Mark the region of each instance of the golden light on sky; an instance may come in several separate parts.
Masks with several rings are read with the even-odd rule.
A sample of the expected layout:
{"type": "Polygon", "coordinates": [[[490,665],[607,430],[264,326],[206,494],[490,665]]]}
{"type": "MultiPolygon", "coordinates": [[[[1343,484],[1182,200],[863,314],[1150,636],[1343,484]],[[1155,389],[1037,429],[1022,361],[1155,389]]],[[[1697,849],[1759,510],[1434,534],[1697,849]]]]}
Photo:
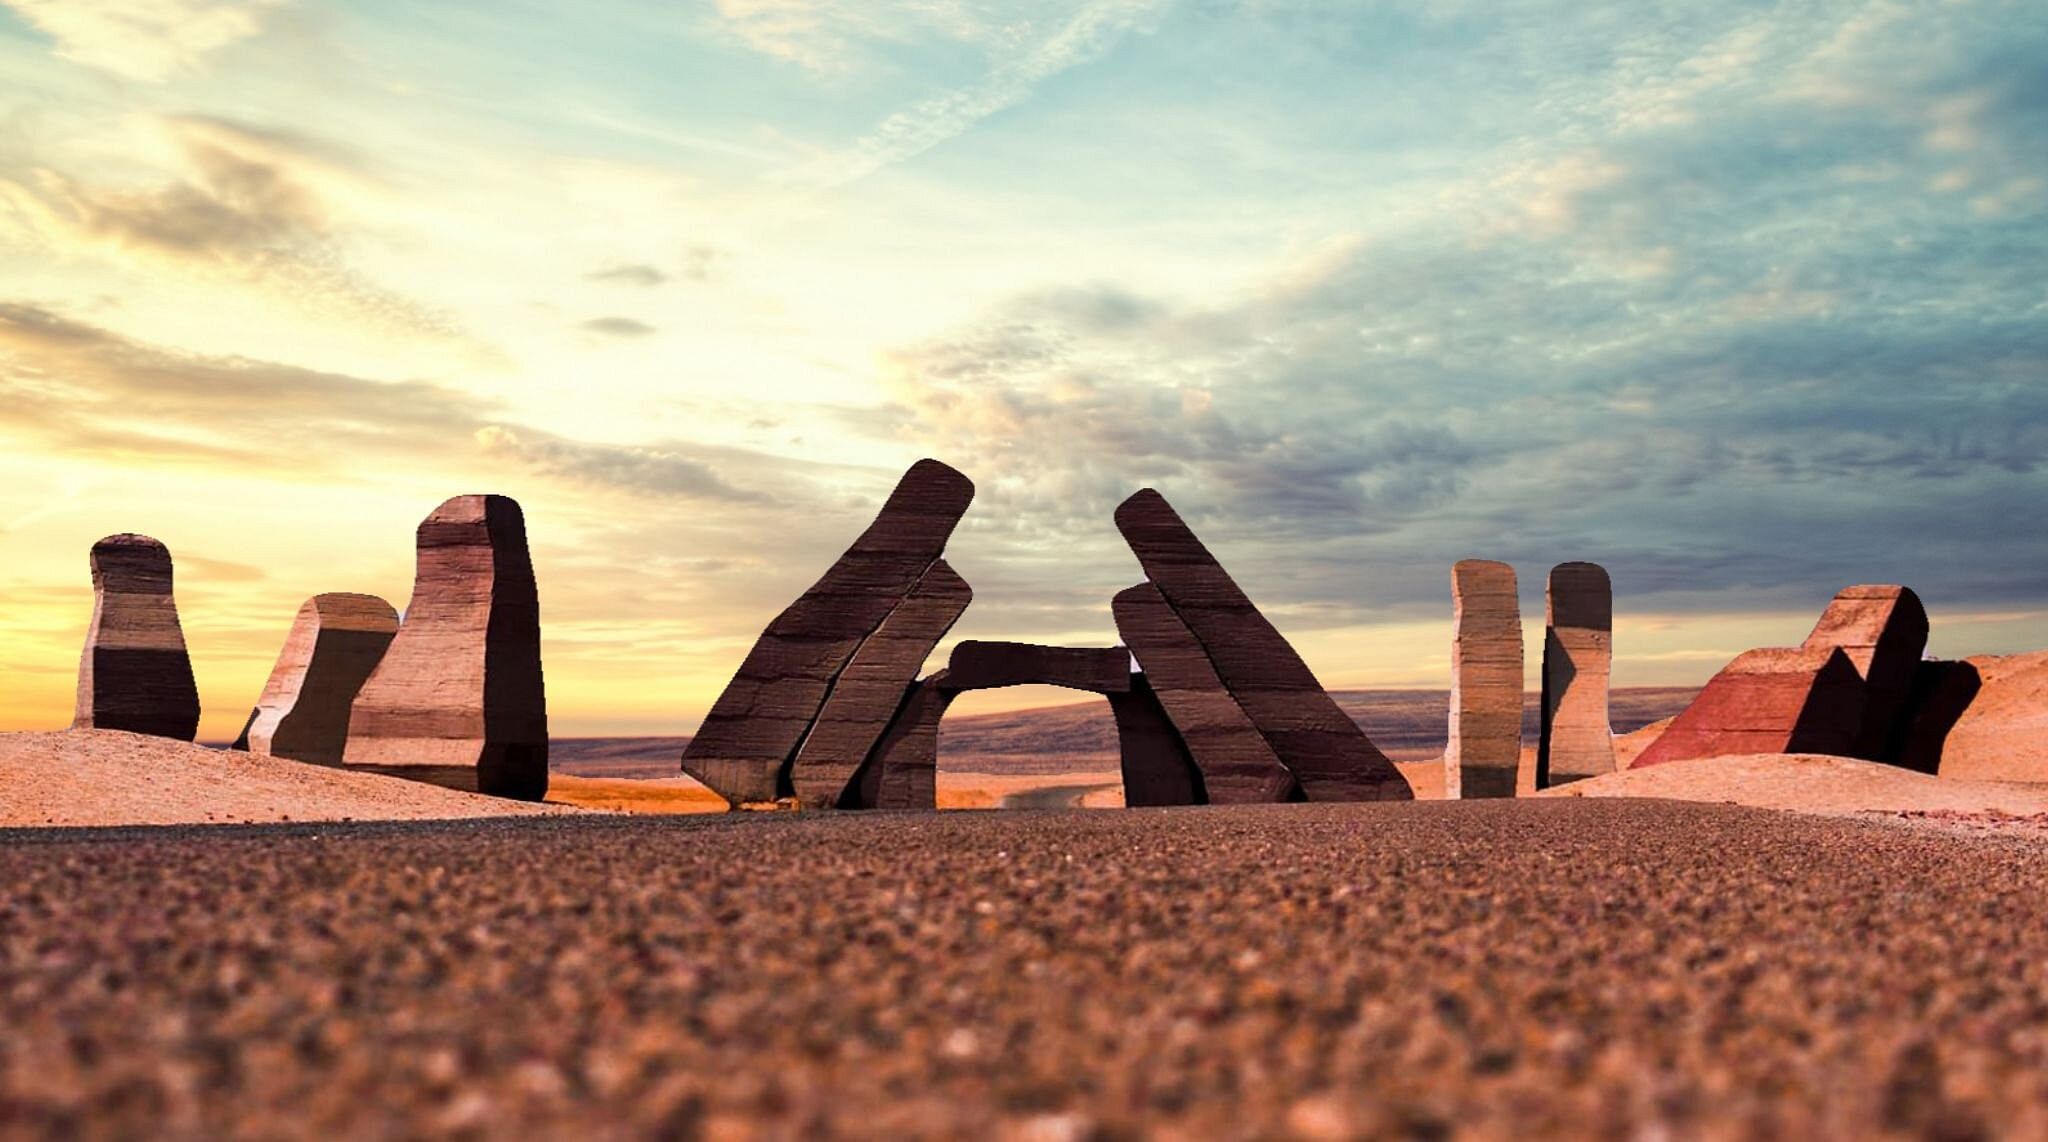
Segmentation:
{"type": "Polygon", "coordinates": [[[2047,151],[2038,5],[1887,3],[1715,6],[1645,29],[1619,4],[1199,5],[1171,0],[603,3],[567,8],[249,0],[0,0],[0,712],[0,730],[64,725],[90,603],[86,550],[102,534],[139,530],[169,544],[211,740],[239,729],[301,601],[324,590],[409,597],[414,525],[449,495],[497,491],[523,503],[540,581],[551,718],[557,734],[688,732],[763,626],[859,532],[904,466],[929,454],[967,472],[981,491],[948,556],[977,592],[956,636],[1110,644],[1109,596],[1140,576],[1109,522],[1116,501],[1148,484],[1170,497],[1331,686],[1444,686],[1449,675],[1449,565],[1466,556],[1512,560],[1532,624],[1551,563],[1591,558],[1614,573],[1619,686],[1699,682],[1742,648],[1796,642],[1833,591],[1852,582],[1906,582],[1927,598],[1942,655],[2048,645],[2048,532],[2029,525],[2048,491],[2047,151]]]}

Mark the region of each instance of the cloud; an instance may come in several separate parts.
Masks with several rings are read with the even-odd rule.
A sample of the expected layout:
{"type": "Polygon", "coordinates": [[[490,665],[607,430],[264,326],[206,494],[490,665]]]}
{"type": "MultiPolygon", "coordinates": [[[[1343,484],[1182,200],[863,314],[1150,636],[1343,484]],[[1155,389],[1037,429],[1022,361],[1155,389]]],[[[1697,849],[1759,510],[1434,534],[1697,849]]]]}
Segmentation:
{"type": "Polygon", "coordinates": [[[519,432],[495,424],[479,429],[474,436],[487,454],[515,459],[526,466],[558,479],[654,496],[731,501],[737,503],[760,503],[768,500],[762,494],[734,489],[709,463],[685,454],[681,446],[631,447],[592,444],[550,437],[526,438],[519,432]]]}
{"type": "Polygon", "coordinates": [[[591,332],[618,338],[638,338],[648,336],[659,331],[656,327],[634,319],[618,316],[607,316],[588,320],[580,323],[580,327],[591,332]]]}
{"type": "Polygon", "coordinates": [[[204,55],[258,34],[268,13],[285,0],[4,0],[5,5],[56,41],[57,56],[133,79],[159,81],[197,70],[204,55]]]}
{"type": "Polygon", "coordinates": [[[385,326],[442,336],[455,333],[446,316],[362,279],[347,266],[344,216],[334,204],[374,190],[381,184],[365,160],[347,148],[289,131],[207,116],[169,115],[157,119],[180,165],[172,181],[142,186],[94,186],[47,167],[0,175],[0,204],[11,204],[45,241],[137,259],[153,266],[275,287],[279,292],[385,326]]]}
{"type": "Polygon", "coordinates": [[[640,445],[579,441],[507,421],[492,401],[424,381],[383,382],[268,362],[175,353],[21,302],[0,302],[0,429],[57,451],[74,451],[108,464],[197,464],[291,479],[346,479],[375,455],[415,464],[440,458],[458,466],[475,457],[557,482],[629,496],[758,504],[774,499],[760,487],[788,488],[794,482],[774,469],[802,467],[738,449],[712,448],[679,441],[640,445]],[[743,470],[760,485],[742,489],[725,472],[743,470]]]}
{"type": "Polygon", "coordinates": [[[1076,7],[1047,21],[1051,27],[1028,43],[999,50],[988,73],[978,82],[927,98],[884,118],[846,152],[813,161],[787,178],[796,185],[836,187],[860,180],[883,168],[909,159],[962,134],[990,116],[1027,101],[1041,84],[1065,71],[1096,59],[1129,33],[1143,29],[1168,8],[1170,0],[1085,0],[1076,7]]]}
{"type": "MultiPolygon", "coordinates": [[[[1533,116],[1555,130],[1515,139],[1396,214],[1355,220],[1366,239],[1290,261],[1214,300],[1150,298],[1113,282],[1034,290],[890,357],[892,417],[869,421],[876,434],[927,441],[972,472],[1008,529],[994,559],[1018,577],[1046,562],[1112,564],[1117,546],[1100,525],[1117,499],[1145,483],[1160,486],[1270,605],[1299,607],[1310,626],[1442,612],[1445,568],[1471,555],[1513,560],[1534,584],[1550,563],[1585,557],[1607,564],[1633,607],[1663,599],[1673,611],[1800,608],[1852,581],[1909,582],[1943,605],[2020,605],[2048,591],[2048,537],[2006,526],[2048,495],[2048,330],[2038,285],[2044,204],[2015,192],[1990,211],[1929,185],[1961,155],[1999,187],[2048,177],[2048,154],[2026,142],[2048,112],[2047,88],[2018,59],[2048,46],[2048,27],[1963,20],[1921,44],[1913,21],[1864,27],[1862,52],[1905,61],[1855,100],[1843,93],[1870,78],[1842,61],[1793,66],[1830,39],[1803,17],[1652,45],[1661,73],[1630,60],[1550,94],[1533,116]],[[1814,73],[1827,72],[1835,98],[1814,100],[1814,73]]],[[[1067,597],[1078,607],[1100,584],[1080,574],[1067,597]]]]}
{"type": "Polygon", "coordinates": [[[663,284],[669,280],[669,276],[657,267],[642,262],[618,265],[586,274],[586,280],[631,285],[650,289],[663,284]]]}

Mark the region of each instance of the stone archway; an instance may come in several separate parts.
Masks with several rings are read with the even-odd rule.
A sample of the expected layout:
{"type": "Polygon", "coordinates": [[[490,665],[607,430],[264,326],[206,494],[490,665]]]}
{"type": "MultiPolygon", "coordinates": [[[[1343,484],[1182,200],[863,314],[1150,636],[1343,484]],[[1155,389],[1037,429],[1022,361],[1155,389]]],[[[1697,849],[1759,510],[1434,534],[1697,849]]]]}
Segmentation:
{"type": "Polygon", "coordinates": [[[939,726],[949,706],[961,693],[1023,685],[1048,685],[1101,695],[1108,700],[1118,731],[1119,759],[1127,806],[1188,805],[1207,801],[1202,776],[1143,675],[1132,671],[1130,651],[1124,647],[1056,647],[1012,642],[968,641],[956,645],[947,667],[915,683],[889,729],[847,789],[846,807],[929,808],[935,805],[939,726]]]}

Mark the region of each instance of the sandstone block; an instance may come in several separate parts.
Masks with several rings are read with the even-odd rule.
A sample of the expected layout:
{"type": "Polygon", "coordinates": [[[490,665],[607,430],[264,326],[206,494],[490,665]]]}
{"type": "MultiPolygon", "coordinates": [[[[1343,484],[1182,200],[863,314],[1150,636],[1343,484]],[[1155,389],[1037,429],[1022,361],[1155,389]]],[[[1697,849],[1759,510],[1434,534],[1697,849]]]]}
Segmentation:
{"type": "Polygon", "coordinates": [[[955,692],[1033,684],[1061,686],[1106,695],[1131,689],[1130,652],[1124,647],[1095,648],[1057,647],[1013,642],[969,640],[955,646],[947,666],[945,684],[955,692]]]}
{"type": "Polygon", "coordinates": [[[418,526],[415,589],[397,634],[352,703],[344,760],[346,764],[500,796],[539,801],[546,793],[548,740],[537,593],[521,509],[511,498],[494,495],[464,495],[445,501],[418,526]]]}
{"type": "Polygon", "coordinates": [[[870,526],[823,576],[768,625],[682,755],[682,769],[733,802],[766,801],[795,792],[789,774],[801,744],[829,697],[834,683],[863,644],[901,604],[941,555],[950,535],[972,500],[974,486],[966,477],[940,462],[921,459],[906,472],[870,526]]]}
{"type": "Polygon", "coordinates": [[[1147,488],[1126,499],[1116,510],[1116,523],[1158,592],[1201,644],[1220,680],[1310,800],[1411,799],[1413,793],[1400,773],[1332,699],[1282,635],[1270,624],[1158,492],[1147,488]]]}
{"type": "Polygon", "coordinates": [[[1637,759],[1632,769],[1693,758],[1759,753],[1810,753],[1849,756],[1863,724],[1864,682],[1847,655],[1836,647],[1759,648],[1743,653],[1715,676],[1701,693],[1637,759]]]}
{"type": "Polygon", "coordinates": [[[1568,562],[1553,567],[1547,584],[1546,623],[1536,787],[1545,788],[1616,771],[1616,763],[1609,711],[1612,648],[1612,590],[1607,572],[1596,563],[1568,562]]]}
{"type": "Polygon", "coordinates": [[[381,598],[363,594],[331,593],[315,596],[301,606],[249,723],[233,748],[312,763],[338,765],[342,763],[353,701],[391,644],[399,626],[397,612],[381,598]]]}
{"type": "Polygon", "coordinates": [[[1454,627],[1449,733],[1445,759],[1445,794],[1448,799],[1514,797],[1521,750],[1523,650],[1516,577],[1509,564],[1484,560],[1462,560],[1453,567],[1454,627]]]}
{"type": "Polygon", "coordinates": [[[1112,604],[1118,630],[1143,668],[1145,681],[1199,772],[1207,802],[1219,804],[1275,802],[1300,799],[1299,785],[1220,679],[1201,644],[1151,583],[1142,583],[1118,593],[1112,604]]]}
{"type": "Polygon", "coordinates": [[[188,741],[195,739],[200,716],[198,693],[174,599],[172,558],[166,547],[156,539],[134,534],[119,534],[99,540],[89,552],[95,601],[79,671],[73,728],[121,730],[188,741]]]}
{"type": "Polygon", "coordinates": [[[849,786],[899,711],[926,658],[971,603],[972,589],[942,560],[933,563],[905,598],[861,645],[836,679],[791,768],[792,789],[799,805],[807,808],[866,807],[847,798],[849,786]]]}

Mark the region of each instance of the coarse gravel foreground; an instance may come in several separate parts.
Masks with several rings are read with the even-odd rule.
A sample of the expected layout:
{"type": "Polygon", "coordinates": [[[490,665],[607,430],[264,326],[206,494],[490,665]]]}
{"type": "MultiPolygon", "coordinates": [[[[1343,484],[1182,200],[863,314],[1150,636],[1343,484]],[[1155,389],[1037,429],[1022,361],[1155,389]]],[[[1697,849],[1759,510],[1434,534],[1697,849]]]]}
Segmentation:
{"type": "Polygon", "coordinates": [[[0,832],[0,1132],[19,1137],[899,1137],[1905,1137],[2048,1137],[2048,851],[2038,844],[1719,806],[1622,799],[1150,810],[630,819],[557,817],[474,823],[0,832]]]}

